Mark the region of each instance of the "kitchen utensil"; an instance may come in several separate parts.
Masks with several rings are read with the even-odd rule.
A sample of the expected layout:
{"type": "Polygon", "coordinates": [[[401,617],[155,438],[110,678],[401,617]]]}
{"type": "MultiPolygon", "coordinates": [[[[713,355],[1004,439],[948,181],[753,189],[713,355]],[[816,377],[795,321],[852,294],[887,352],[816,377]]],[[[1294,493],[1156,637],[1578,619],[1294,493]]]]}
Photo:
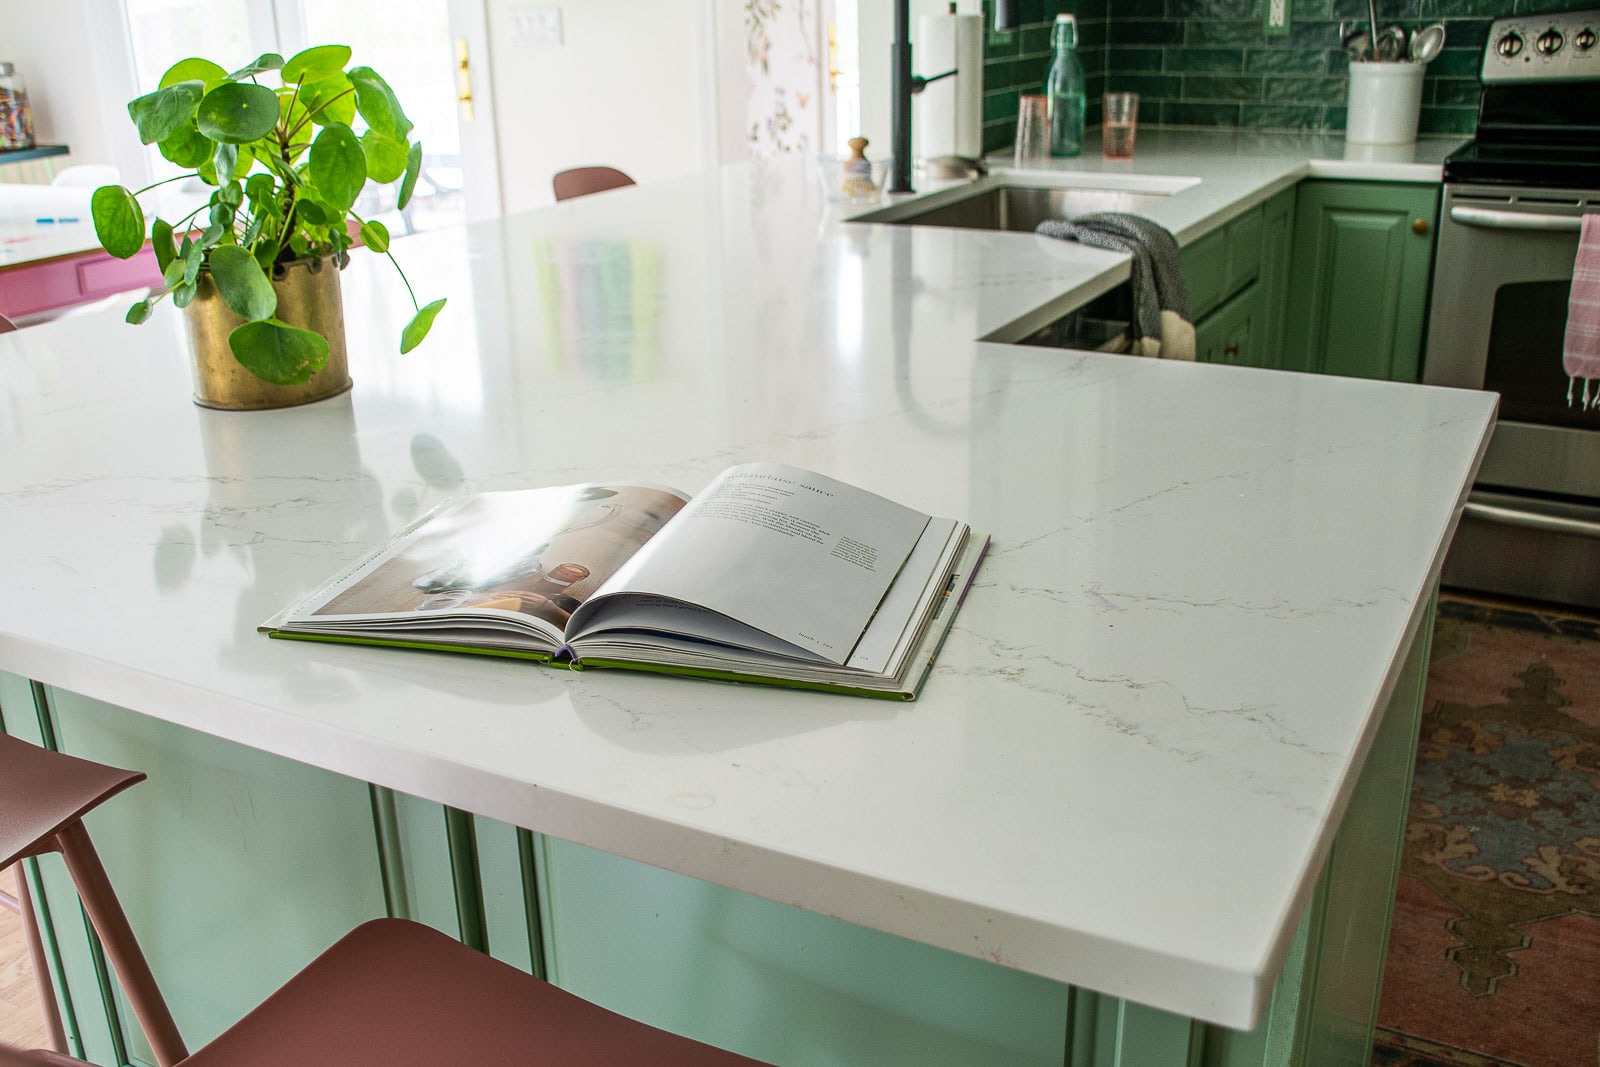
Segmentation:
{"type": "Polygon", "coordinates": [[[1379,34],[1379,30],[1376,12],[1376,0],[1368,0],[1370,43],[1373,47],[1372,58],[1377,60],[1376,45],[1379,34]]]}
{"type": "Polygon", "coordinates": [[[1342,46],[1352,61],[1364,61],[1369,58],[1371,51],[1371,38],[1370,31],[1357,27],[1346,33],[1342,40],[1342,46]]]}
{"type": "Polygon", "coordinates": [[[1395,62],[1406,58],[1407,54],[1408,39],[1406,31],[1399,26],[1391,25],[1384,28],[1378,35],[1374,43],[1377,60],[1388,62],[1395,62]]]}
{"type": "Polygon", "coordinates": [[[1412,36],[1409,47],[1409,58],[1413,62],[1426,64],[1438,55],[1444,45],[1446,37],[1446,29],[1444,23],[1435,23],[1418,30],[1412,36]]]}

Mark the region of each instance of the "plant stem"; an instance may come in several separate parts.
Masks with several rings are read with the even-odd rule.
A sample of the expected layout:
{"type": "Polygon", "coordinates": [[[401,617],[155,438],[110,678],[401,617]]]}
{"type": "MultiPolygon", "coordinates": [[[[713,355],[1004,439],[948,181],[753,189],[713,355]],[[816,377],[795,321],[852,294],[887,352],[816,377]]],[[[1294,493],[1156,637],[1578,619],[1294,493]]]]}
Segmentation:
{"type": "Polygon", "coordinates": [[[132,195],[136,197],[150,190],[165,184],[177,181],[186,180],[190,178],[198,176],[198,172],[191,172],[178,175],[149,184],[137,190],[132,191],[132,195]]]}

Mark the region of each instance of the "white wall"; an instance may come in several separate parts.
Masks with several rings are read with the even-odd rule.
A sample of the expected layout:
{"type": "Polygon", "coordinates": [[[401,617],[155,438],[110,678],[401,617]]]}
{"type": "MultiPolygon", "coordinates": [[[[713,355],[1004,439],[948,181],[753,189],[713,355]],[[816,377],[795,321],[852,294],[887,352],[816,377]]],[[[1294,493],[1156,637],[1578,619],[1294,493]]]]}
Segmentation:
{"type": "Polygon", "coordinates": [[[128,97],[120,85],[106,85],[106,65],[98,49],[108,0],[0,0],[0,59],[13,62],[27,83],[37,139],[43,143],[67,144],[72,148],[70,163],[120,163],[129,152],[136,158],[139,150],[136,133],[120,107],[110,111],[100,103],[106,99],[123,101],[128,97]],[[117,126],[108,129],[107,119],[120,120],[117,126]]]}
{"type": "Polygon", "coordinates": [[[566,167],[595,164],[615,166],[641,182],[700,171],[717,136],[705,69],[715,66],[704,0],[576,0],[561,5],[563,44],[514,43],[510,12],[526,0],[490,0],[488,10],[502,187],[506,210],[512,212],[551,203],[549,176],[566,167]]]}

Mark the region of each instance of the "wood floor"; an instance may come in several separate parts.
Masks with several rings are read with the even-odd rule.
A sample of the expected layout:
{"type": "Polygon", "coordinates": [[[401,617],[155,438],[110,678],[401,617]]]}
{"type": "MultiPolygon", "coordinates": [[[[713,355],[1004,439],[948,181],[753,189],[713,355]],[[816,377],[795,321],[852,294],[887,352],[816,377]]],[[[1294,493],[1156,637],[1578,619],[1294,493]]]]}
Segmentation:
{"type": "MultiPolygon", "coordinates": [[[[21,917],[5,907],[0,907],[0,1041],[25,1048],[48,1047],[45,1022],[41,1011],[21,917]]],[[[0,872],[0,890],[14,894],[13,869],[0,872]]]]}

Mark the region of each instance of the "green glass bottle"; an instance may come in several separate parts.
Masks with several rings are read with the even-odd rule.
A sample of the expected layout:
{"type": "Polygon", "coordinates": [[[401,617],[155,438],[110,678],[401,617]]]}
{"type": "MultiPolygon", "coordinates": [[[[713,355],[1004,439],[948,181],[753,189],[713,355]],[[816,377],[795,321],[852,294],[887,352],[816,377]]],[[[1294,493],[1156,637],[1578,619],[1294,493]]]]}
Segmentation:
{"type": "Polygon", "coordinates": [[[1070,14],[1059,14],[1056,19],[1053,32],[1054,57],[1045,84],[1050,121],[1051,155],[1055,157],[1076,157],[1081,153],[1085,128],[1085,76],[1081,61],[1076,53],[1077,29],[1075,17],[1070,14]]]}

